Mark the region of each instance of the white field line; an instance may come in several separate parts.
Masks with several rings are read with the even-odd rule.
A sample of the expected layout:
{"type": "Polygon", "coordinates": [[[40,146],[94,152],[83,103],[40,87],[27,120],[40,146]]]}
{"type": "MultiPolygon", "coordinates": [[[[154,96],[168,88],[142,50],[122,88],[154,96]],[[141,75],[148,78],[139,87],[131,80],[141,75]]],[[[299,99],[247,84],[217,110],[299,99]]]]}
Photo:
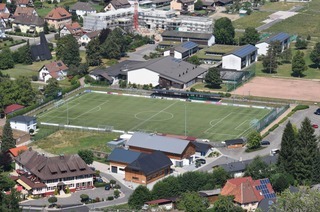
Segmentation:
{"type": "Polygon", "coordinates": [[[131,131],[142,125],[153,118],[154,117],[161,113],[162,112],[169,108],[179,102],[178,101],[174,102],[174,103],[159,111],[147,119],[137,125],[129,130],[130,131],[131,131]]]}
{"type": "Polygon", "coordinates": [[[235,128],[235,130],[240,130],[238,128],[248,121],[249,120],[246,120],[244,121],[235,128]]]}
{"type": "Polygon", "coordinates": [[[213,125],[211,125],[211,128],[210,126],[207,130],[203,131],[206,133],[210,130],[215,126],[221,122],[233,113],[231,111],[230,113],[221,119],[219,119],[221,120],[217,122],[213,125]]]}
{"type": "Polygon", "coordinates": [[[101,106],[106,103],[110,101],[108,100],[106,100],[106,101],[89,110],[81,114],[76,117],[72,118],[74,120],[88,113],[89,113],[96,108],[99,108],[100,106],[100,110],[101,109],[100,105],[101,106]]]}
{"type": "Polygon", "coordinates": [[[208,135],[212,134],[221,135],[233,136],[237,136],[238,135],[230,134],[219,133],[209,132],[205,132],[205,134],[210,134],[208,135]]]}

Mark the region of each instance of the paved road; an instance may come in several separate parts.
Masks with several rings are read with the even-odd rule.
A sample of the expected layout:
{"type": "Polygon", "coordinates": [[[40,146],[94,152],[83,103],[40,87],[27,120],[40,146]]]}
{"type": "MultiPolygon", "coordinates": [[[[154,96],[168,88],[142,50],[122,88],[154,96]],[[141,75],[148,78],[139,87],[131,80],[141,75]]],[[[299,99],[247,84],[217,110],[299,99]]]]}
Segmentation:
{"type": "MultiPolygon", "coordinates": [[[[279,127],[272,132],[267,136],[263,139],[270,141],[270,145],[266,148],[259,151],[248,153],[244,152],[246,148],[237,149],[233,149],[221,148],[219,149],[223,154],[239,160],[243,160],[252,159],[257,156],[264,156],[270,154],[270,150],[273,149],[280,148],[280,145],[283,132],[285,126],[289,120],[295,125],[299,128],[301,124],[305,117],[308,117],[311,121],[312,123],[319,124],[320,126],[320,116],[314,115],[314,111],[319,107],[313,106],[306,110],[298,111],[285,122],[279,125],[279,127]]],[[[315,133],[320,136],[320,129],[315,129],[315,133]]]]}
{"type": "MultiPolygon", "coordinates": [[[[15,40],[18,39],[22,39],[29,40],[29,44],[32,45],[39,44],[40,42],[40,37],[28,37],[12,35],[8,35],[11,37],[15,40]]],[[[26,45],[26,43],[24,43],[14,46],[10,47],[11,51],[15,51],[16,50],[22,46],[26,45]]],[[[45,35],[47,40],[49,41],[53,39],[54,37],[54,33],[49,34],[45,35]]]]}
{"type": "Polygon", "coordinates": [[[137,48],[135,52],[130,52],[128,53],[128,57],[127,59],[129,60],[144,61],[146,60],[142,57],[145,55],[149,55],[151,53],[149,52],[154,52],[158,44],[148,44],[146,45],[145,45],[141,47],[137,48]]]}
{"type": "Polygon", "coordinates": [[[273,21],[262,25],[256,28],[257,31],[260,32],[269,28],[275,24],[280,22],[283,20],[281,19],[277,19],[273,21]]]}

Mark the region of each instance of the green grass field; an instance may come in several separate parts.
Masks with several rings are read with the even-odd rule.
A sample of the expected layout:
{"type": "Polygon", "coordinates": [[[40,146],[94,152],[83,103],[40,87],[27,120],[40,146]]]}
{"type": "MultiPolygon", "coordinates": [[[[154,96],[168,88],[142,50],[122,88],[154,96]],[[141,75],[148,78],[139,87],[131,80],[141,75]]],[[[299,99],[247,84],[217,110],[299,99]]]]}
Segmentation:
{"type": "Polygon", "coordinates": [[[266,109],[247,108],[243,107],[217,105],[200,103],[194,103],[176,100],[166,100],[115,95],[111,95],[94,93],[87,93],[77,97],[58,107],[38,115],[38,121],[51,123],[66,124],[68,119],[70,125],[97,127],[112,126],[118,130],[133,131],[156,132],[184,135],[186,126],[187,131],[186,135],[202,138],[206,138],[218,141],[235,138],[247,135],[251,128],[252,120],[264,118],[270,111],[266,109]]]}

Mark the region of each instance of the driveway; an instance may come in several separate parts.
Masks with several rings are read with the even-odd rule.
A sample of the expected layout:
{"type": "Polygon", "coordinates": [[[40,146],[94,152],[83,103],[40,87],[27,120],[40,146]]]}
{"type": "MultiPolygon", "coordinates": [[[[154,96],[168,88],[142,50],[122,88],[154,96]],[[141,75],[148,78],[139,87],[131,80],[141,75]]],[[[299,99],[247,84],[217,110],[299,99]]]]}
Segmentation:
{"type": "MultiPolygon", "coordinates": [[[[270,154],[270,150],[273,149],[280,148],[283,131],[288,121],[290,120],[292,124],[296,125],[299,129],[301,124],[305,117],[307,117],[310,119],[312,124],[316,124],[320,125],[320,117],[314,114],[315,110],[319,107],[315,106],[311,106],[310,108],[306,110],[298,111],[291,116],[288,120],[281,124],[276,129],[262,140],[266,140],[270,141],[270,145],[263,149],[262,150],[249,153],[246,153],[245,150],[247,148],[235,149],[219,148],[222,154],[226,155],[239,160],[243,160],[252,159],[257,156],[264,156],[270,154]]],[[[320,133],[320,129],[315,129],[315,132],[319,137],[320,133]]]]}
{"type": "Polygon", "coordinates": [[[140,61],[144,61],[146,60],[142,57],[145,55],[149,55],[152,52],[154,52],[158,44],[147,44],[141,47],[137,48],[135,52],[129,52],[127,55],[129,56],[121,60],[131,60],[140,61]]]}

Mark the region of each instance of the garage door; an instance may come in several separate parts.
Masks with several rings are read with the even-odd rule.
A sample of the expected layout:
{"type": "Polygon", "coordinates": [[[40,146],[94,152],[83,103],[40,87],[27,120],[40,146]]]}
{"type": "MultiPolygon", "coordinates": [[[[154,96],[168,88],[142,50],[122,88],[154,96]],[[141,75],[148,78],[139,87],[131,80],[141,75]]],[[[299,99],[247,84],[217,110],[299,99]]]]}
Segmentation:
{"type": "Polygon", "coordinates": [[[111,166],[111,172],[113,173],[117,173],[118,169],[116,166],[111,166]]]}

